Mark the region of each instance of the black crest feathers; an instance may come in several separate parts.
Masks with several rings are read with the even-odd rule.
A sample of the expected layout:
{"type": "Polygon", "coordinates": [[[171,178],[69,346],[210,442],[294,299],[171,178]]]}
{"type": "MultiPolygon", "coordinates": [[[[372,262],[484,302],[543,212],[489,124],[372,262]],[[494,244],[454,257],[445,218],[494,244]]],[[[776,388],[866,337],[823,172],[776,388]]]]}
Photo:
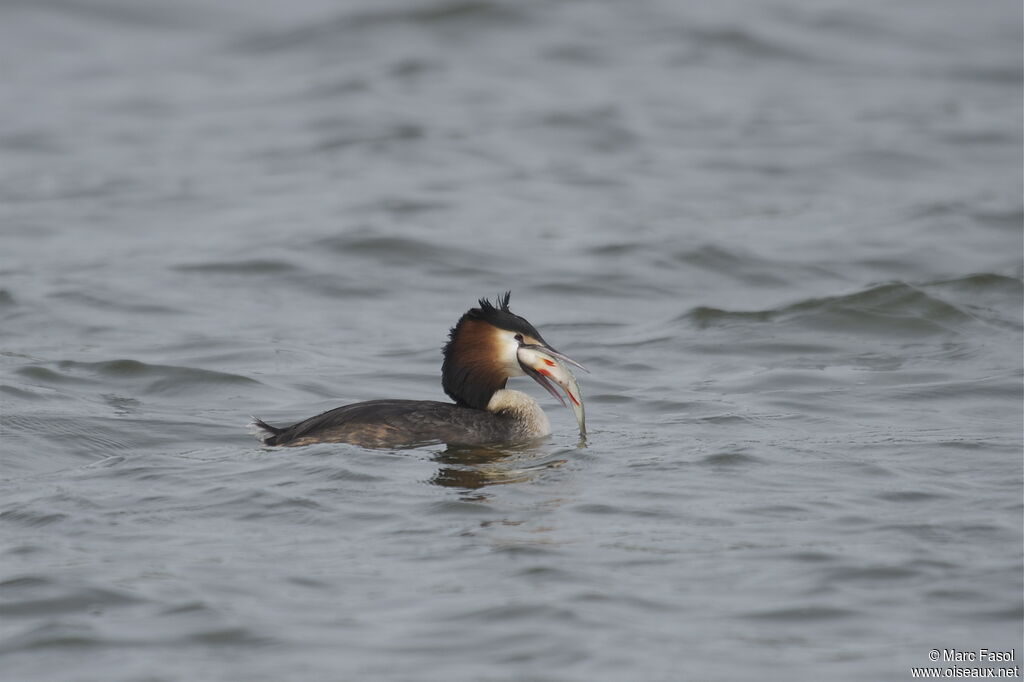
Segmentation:
{"type": "Polygon", "coordinates": [[[481,310],[485,313],[494,313],[499,311],[507,313],[510,313],[509,304],[511,292],[507,290],[503,295],[499,295],[496,299],[497,306],[493,305],[488,299],[484,298],[479,299],[479,305],[481,310]]]}
{"type": "Polygon", "coordinates": [[[488,323],[498,328],[528,335],[538,340],[542,340],[538,331],[524,318],[511,312],[509,305],[511,292],[508,291],[496,298],[494,303],[485,298],[479,299],[479,307],[467,311],[459,323],[466,319],[480,320],[488,323]]]}

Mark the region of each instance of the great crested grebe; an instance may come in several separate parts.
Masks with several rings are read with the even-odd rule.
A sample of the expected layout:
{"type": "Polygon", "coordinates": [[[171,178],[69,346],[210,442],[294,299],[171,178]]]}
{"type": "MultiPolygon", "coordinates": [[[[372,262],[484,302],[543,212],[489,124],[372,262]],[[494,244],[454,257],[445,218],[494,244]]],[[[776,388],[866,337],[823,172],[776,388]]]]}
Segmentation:
{"type": "Polygon", "coordinates": [[[509,310],[510,291],[494,303],[479,299],[479,307],[467,311],[450,331],[448,340],[443,349],[442,387],[454,403],[413,400],[374,400],[342,406],[286,427],[274,427],[254,417],[253,423],[263,444],[275,446],[297,446],[323,442],[346,442],[369,447],[393,447],[439,442],[457,445],[474,445],[525,442],[550,434],[550,423],[535,399],[521,392],[504,388],[508,378],[525,374],[531,377],[565,405],[564,401],[552,384],[552,380],[565,391],[578,424],[581,436],[585,436],[585,420],[581,392],[566,363],[586,368],[549,346],[527,320],[509,310]]]}

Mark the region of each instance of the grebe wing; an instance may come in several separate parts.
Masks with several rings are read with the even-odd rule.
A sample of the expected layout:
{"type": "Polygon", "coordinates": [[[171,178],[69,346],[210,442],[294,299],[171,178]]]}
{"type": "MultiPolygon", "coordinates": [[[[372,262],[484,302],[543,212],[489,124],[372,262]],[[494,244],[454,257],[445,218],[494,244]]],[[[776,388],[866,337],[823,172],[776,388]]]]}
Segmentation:
{"type": "Polygon", "coordinates": [[[450,403],[395,399],[366,401],[336,408],[277,431],[263,440],[266,445],[304,445],[319,442],[345,442],[372,447],[390,447],[442,442],[469,444],[487,442],[495,439],[498,418],[490,413],[450,403]]]}

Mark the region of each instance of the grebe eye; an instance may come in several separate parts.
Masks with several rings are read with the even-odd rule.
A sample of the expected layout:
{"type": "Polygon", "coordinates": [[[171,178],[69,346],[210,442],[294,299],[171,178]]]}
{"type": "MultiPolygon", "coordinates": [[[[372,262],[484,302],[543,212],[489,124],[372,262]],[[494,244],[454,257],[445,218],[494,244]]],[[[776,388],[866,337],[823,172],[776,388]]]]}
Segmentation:
{"type": "Polygon", "coordinates": [[[518,342],[522,343],[524,340],[524,338],[522,334],[515,334],[514,339],[518,342]]]}

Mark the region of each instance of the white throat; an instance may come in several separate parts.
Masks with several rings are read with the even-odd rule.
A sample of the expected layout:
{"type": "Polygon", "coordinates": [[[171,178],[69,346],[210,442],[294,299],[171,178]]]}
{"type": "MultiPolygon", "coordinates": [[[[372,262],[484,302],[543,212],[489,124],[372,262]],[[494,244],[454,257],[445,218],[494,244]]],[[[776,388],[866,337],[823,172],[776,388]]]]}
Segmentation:
{"type": "Polygon", "coordinates": [[[506,376],[510,377],[521,376],[525,374],[519,363],[518,355],[520,344],[514,337],[513,333],[506,330],[497,330],[497,343],[496,352],[506,376]]]}
{"type": "Polygon", "coordinates": [[[489,412],[510,414],[516,423],[520,425],[521,436],[525,438],[539,438],[550,434],[550,422],[540,406],[532,397],[520,391],[509,389],[500,389],[493,394],[487,406],[489,412]]]}

